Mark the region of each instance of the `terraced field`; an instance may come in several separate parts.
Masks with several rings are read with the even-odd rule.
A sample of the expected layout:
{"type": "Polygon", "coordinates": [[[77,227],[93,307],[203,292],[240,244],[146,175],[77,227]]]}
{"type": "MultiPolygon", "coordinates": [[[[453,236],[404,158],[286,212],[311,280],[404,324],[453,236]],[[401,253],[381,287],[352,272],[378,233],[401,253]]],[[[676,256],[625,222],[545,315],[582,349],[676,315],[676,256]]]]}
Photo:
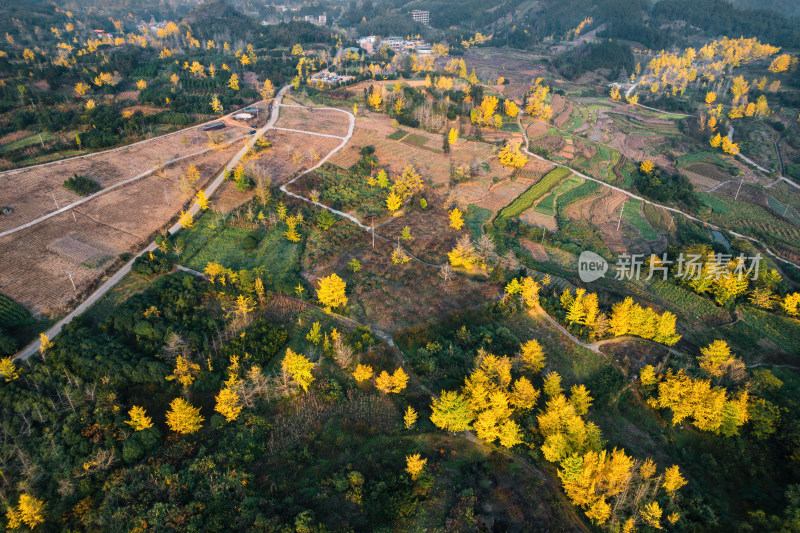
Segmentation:
{"type": "Polygon", "coordinates": [[[547,174],[540,180],[519,196],[509,205],[500,212],[500,216],[506,218],[515,218],[531,207],[540,197],[549,191],[560,181],[571,174],[570,170],[560,167],[558,167],[547,174]]]}
{"type": "Polygon", "coordinates": [[[649,224],[644,218],[642,214],[642,201],[637,199],[630,199],[625,205],[622,216],[624,221],[630,224],[636,228],[644,239],[649,240],[658,240],[659,234],[653,230],[649,224]]]}

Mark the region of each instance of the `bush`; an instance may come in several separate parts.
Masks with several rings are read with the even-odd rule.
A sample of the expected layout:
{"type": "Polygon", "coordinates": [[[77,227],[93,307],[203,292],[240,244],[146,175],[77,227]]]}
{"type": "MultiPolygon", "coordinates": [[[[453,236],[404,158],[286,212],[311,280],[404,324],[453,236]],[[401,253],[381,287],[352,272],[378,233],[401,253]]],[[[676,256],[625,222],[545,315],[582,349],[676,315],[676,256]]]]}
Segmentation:
{"type": "Polygon", "coordinates": [[[131,268],[133,273],[142,277],[149,278],[166,273],[172,270],[173,262],[167,255],[160,251],[142,254],[134,262],[131,268]]]}
{"type": "Polygon", "coordinates": [[[241,242],[241,247],[247,251],[253,251],[259,244],[263,237],[261,233],[257,231],[253,231],[243,238],[241,242]]]}
{"type": "Polygon", "coordinates": [[[76,174],[71,178],[65,180],[64,187],[82,196],[87,196],[101,190],[102,188],[95,180],[76,174]]]}

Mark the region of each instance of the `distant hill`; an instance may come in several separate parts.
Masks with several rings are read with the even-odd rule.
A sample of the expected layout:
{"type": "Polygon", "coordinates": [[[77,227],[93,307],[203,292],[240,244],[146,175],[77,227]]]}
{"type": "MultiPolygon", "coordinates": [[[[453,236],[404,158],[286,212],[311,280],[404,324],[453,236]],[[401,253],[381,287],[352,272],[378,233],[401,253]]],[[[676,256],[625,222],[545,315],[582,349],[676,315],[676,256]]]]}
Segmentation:
{"type": "Polygon", "coordinates": [[[743,9],[765,9],[774,11],[790,17],[800,17],[800,0],[772,0],[768,1],[760,0],[731,0],[731,3],[743,9]]]}
{"type": "Polygon", "coordinates": [[[189,24],[198,39],[208,39],[231,42],[242,40],[247,41],[260,32],[261,28],[258,22],[238,11],[224,0],[212,0],[196,7],[185,16],[183,21],[189,24]]]}

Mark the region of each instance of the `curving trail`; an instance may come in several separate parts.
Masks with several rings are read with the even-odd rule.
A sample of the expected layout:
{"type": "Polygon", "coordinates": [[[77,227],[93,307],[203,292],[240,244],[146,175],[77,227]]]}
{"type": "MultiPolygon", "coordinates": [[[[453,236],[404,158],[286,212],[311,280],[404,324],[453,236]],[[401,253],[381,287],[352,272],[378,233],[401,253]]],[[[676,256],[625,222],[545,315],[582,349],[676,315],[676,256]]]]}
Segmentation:
{"type": "MultiPolygon", "coordinates": [[[[106,193],[129,184],[145,177],[149,176],[155,172],[177,162],[204,154],[210,151],[217,149],[219,147],[210,147],[203,150],[172,159],[159,166],[155,167],[126,180],[119,182],[88,196],[84,197],[77,201],[67,205],[22,225],[0,233],[0,238],[31,227],[52,217],[68,211],[100,196],[106,193]]],[[[222,146],[227,146],[247,137],[248,136],[244,135],[232,139],[222,144],[222,146]]]]}
{"type": "MultiPolygon", "coordinates": [[[[129,273],[135,259],[147,252],[153,252],[157,247],[153,241],[103,283],[84,301],[44,333],[51,339],[60,333],[63,327],[76,317],[84,312],[116,285],[123,277],[129,273]]],[[[206,196],[210,198],[224,181],[226,176],[239,162],[261,136],[267,131],[272,129],[278,117],[277,110],[284,95],[288,90],[290,85],[282,88],[276,96],[272,114],[266,125],[259,129],[236,155],[230,161],[221,172],[205,189],[206,196]]],[[[39,350],[41,343],[40,339],[37,339],[16,354],[15,358],[24,359],[28,358],[39,350]]],[[[201,210],[199,206],[195,201],[187,211],[194,216],[201,210]]],[[[173,235],[183,228],[179,223],[175,223],[168,231],[173,235]]]]}
{"type": "Polygon", "coordinates": [[[56,160],[44,163],[17,168],[4,171],[0,171],[0,176],[15,174],[33,168],[50,166],[62,163],[86,158],[101,154],[113,153],[156,140],[165,138],[180,134],[193,129],[219,121],[224,118],[229,118],[245,109],[250,107],[256,103],[254,103],[239,110],[235,110],[228,114],[214,119],[169,133],[152,137],[147,139],[105,150],[101,150],[80,155],[56,160]]]}
{"type": "Polygon", "coordinates": [[[516,118],[524,139],[524,146],[522,149],[527,155],[559,167],[565,168],[581,178],[595,182],[613,190],[620,192],[631,198],[639,200],[642,202],[667,211],[678,214],[703,225],[719,231],[726,231],[736,237],[744,239],[759,245],[770,255],[777,260],[800,269],[800,265],[779,256],[763,243],[757,239],[708,222],[700,219],[679,209],[663,205],[649,200],[624,189],[610,184],[602,180],[587,175],[567,165],[552,161],[529,151],[529,139],[526,131],[521,124],[521,118],[522,112],[516,118]]]}

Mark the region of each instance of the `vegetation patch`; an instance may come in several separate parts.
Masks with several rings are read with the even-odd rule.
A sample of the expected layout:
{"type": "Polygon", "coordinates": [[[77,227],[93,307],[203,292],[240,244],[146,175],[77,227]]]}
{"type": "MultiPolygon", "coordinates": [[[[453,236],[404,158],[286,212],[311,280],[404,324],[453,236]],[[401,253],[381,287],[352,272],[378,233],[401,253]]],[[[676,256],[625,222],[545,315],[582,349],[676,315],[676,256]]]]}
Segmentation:
{"type": "Polygon", "coordinates": [[[93,179],[80,175],[74,173],[73,177],[67,179],[64,183],[64,187],[81,196],[87,196],[95,193],[101,190],[102,188],[98,182],[93,179]]]}
{"type": "Polygon", "coordinates": [[[517,217],[532,206],[534,202],[551,189],[560,181],[572,173],[570,170],[562,167],[558,167],[542,177],[539,181],[524,192],[508,206],[501,210],[500,217],[509,219],[517,217]]]}

